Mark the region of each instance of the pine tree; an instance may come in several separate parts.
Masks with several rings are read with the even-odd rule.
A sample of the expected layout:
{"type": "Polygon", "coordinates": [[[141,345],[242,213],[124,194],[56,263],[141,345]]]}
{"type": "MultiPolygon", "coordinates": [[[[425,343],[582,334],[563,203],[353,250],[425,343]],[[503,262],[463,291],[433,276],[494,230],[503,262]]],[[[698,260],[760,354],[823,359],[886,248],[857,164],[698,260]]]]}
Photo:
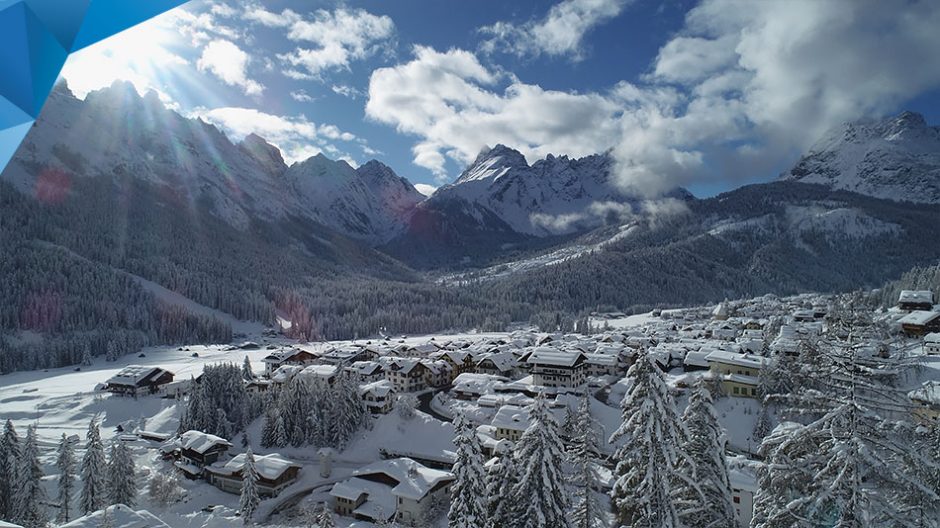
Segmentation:
{"type": "Polygon", "coordinates": [[[101,442],[99,429],[97,424],[93,418],[86,435],[87,442],[81,468],[82,490],[80,500],[80,508],[83,514],[88,514],[102,509],[107,504],[107,464],[105,458],[104,448],[101,442]]]}
{"type": "Polygon", "coordinates": [[[277,412],[274,405],[269,405],[265,411],[265,415],[261,434],[260,443],[262,447],[268,448],[276,446],[277,436],[276,426],[277,416],[277,412]]]}
{"type": "Polygon", "coordinates": [[[333,515],[328,506],[325,502],[321,504],[320,516],[319,517],[318,528],[335,528],[336,526],[333,515]]]}
{"type": "Polygon", "coordinates": [[[60,524],[68,523],[71,519],[71,500],[75,486],[75,476],[76,465],[73,447],[63,432],[60,442],[56,466],[59,471],[58,488],[58,494],[59,512],[56,518],[56,522],[60,524]]]}
{"type": "Polygon", "coordinates": [[[573,481],[576,486],[572,515],[572,528],[596,528],[604,526],[603,511],[595,495],[595,490],[599,489],[599,481],[596,469],[600,431],[600,424],[592,417],[590,409],[590,396],[584,391],[580,400],[571,429],[573,433],[571,446],[569,450],[569,458],[574,469],[573,481]]]}
{"type": "Polygon", "coordinates": [[[242,368],[242,375],[245,381],[249,381],[255,378],[249,357],[246,355],[244,358],[242,368]]]}
{"type": "Polygon", "coordinates": [[[250,448],[246,451],[242,475],[243,479],[239,507],[244,524],[247,525],[251,523],[251,518],[260,503],[260,498],[257,484],[259,476],[256,469],[254,457],[250,448]]]}
{"type": "Polygon", "coordinates": [[[752,432],[752,439],[756,442],[762,441],[771,431],[772,427],[768,405],[769,404],[763,402],[752,432]]]}
{"type": "Polygon", "coordinates": [[[520,468],[520,477],[512,492],[513,499],[518,506],[519,528],[565,528],[569,526],[567,518],[567,496],[563,487],[564,481],[562,466],[564,459],[564,448],[558,434],[559,426],[551,415],[543,394],[538,394],[529,411],[530,424],[521,437],[516,447],[516,461],[520,468]]]}
{"type": "Polygon", "coordinates": [[[92,366],[92,359],[90,345],[86,343],[83,348],[81,362],[82,366],[92,366]]]}
{"type": "Polygon", "coordinates": [[[680,457],[680,444],[684,434],[675,406],[674,399],[665,382],[664,375],[645,351],[641,352],[628,372],[628,390],[621,403],[623,423],[611,438],[611,442],[622,440],[623,444],[614,455],[617,463],[614,473],[616,479],[611,494],[619,522],[626,526],[671,528],[682,526],[672,498],[676,477],[676,467],[680,457]]]}
{"type": "Polygon", "coordinates": [[[451,487],[451,503],[448,515],[448,524],[450,528],[484,528],[486,515],[486,509],[483,500],[485,496],[482,447],[473,424],[462,414],[457,416],[454,424],[456,436],[454,441],[456,448],[456,460],[453,469],[455,480],[451,487]]]}
{"type": "Polygon", "coordinates": [[[15,505],[13,501],[18,483],[16,471],[20,458],[20,441],[12,422],[9,418],[5,423],[3,435],[0,439],[0,519],[13,520],[15,511],[15,505]]]}
{"type": "Polygon", "coordinates": [[[709,392],[701,381],[694,385],[689,397],[689,403],[682,417],[687,433],[681,449],[686,456],[679,464],[681,477],[677,492],[681,518],[687,528],[723,528],[734,524],[734,512],[725,454],[726,442],[709,392]]]}
{"type": "Polygon", "coordinates": [[[17,471],[18,488],[14,500],[16,507],[16,522],[26,528],[39,528],[47,526],[48,521],[41,505],[46,499],[45,492],[41,481],[43,473],[39,460],[39,451],[35,428],[32,424],[28,429],[17,471]]]}
{"type": "Polygon", "coordinates": [[[126,445],[119,440],[112,445],[108,467],[108,497],[111,505],[122,504],[129,507],[135,506],[137,493],[136,468],[132,457],[126,445]]]}
{"type": "Polygon", "coordinates": [[[509,443],[505,441],[497,444],[495,449],[497,458],[497,462],[488,466],[485,478],[486,516],[486,528],[498,528],[512,526],[516,519],[514,515],[514,504],[512,492],[518,480],[518,470],[514,460],[514,454],[509,443]]]}

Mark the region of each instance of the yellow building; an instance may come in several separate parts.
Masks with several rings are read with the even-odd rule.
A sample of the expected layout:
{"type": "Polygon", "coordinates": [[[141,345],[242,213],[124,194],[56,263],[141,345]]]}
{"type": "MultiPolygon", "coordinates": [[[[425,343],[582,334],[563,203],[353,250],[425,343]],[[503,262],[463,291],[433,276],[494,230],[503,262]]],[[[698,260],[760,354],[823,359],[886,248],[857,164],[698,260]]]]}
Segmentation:
{"type": "Polygon", "coordinates": [[[705,358],[708,363],[712,376],[720,380],[723,392],[728,396],[739,397],[748,397],[755,398],[759,397],[759,375],[761,370],[770,359],[752,354],[742,354],[720,350],[711,353],[705,358]]]}

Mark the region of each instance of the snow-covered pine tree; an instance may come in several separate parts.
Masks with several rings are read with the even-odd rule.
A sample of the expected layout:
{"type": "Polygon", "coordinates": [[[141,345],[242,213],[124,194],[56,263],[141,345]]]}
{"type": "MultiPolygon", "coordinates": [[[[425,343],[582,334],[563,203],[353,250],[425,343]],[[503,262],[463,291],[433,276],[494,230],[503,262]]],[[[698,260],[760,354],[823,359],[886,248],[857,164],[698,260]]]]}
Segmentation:
{"type": "Polygon", "coordinates": [[[456,454],[456,459],[453,469],[455,480],[451,487],[451,502],[448,514],[448,527],[453,528],[484,528],[486,515],[483,459],[482,448],[474,426],[463,414],[459,414],[454,421],[456,454]]]}
{"type": "Polygon", "coordinates": [[[274,434],[272,446],[277,447],[286,447],[288,444],[288,435],[285,429],[283,417],[279,414],[275,418],[274,434]]]}
{"type": "Polygon", "coordinates": [[[108,498],[111,505],[122,504],[129,507],[135,506],[136,502],[137,489],[136,470],[134,462],[128,447],[121,440],[116,440],[111,448],[108,466],[108,498]]]}
{"type": "Polygon", "coordinates": [[[244,524],[247,525],[251,523],[252,517],[257,508],[260,503],[260,499],[258,487],[258,475],[253,454],[250,448],[246,452],[242,475],[243,480],[240,498],[239,508],[244,524]]]}
{"type": "Polygon", "coordinates": [[[255,378],[249,357],[246,355],[244,358],[242,368],[242,376],[244,380],[249,381],[255,378]]]}
{"type": "Polygon", "coordinates": [[[682,450],[685,456],[679,463],[680,478],[675,496],[680,516],[686,528],[725,528],[734,524],[734,511],[725,455],[726,441],[709,392],[702,381],[693,385],[688,404],[682,417],[687,433],[683,439],[682,450]]]}
{"type": "Polygon", "coordinates": [[[158,505],[165,506],[177,500],[181,494],[181,490],[178,479],[175,472],[167,472],[155,471],[148,484],[148,494],[151,500],[158,505]]]}
{"type": "Polygon", "coordinates": [[[105,457],[104,448],[100,438],[100,434],[97,423],[92,418],[86,437],[87,441],[81,468],[82,489],[80,499],[80,509],[83,514],[92,513],[104,507],[107,502],[107,463],[105,457]]]}
{"type": "Polygon", "coordinates": [[[664,375],[645,351],[641,351],[627,373],[628,389],[621,403],[623,423],[611,437],[610,442],[624,440],[614,457],[617,463],[614,473],[616,479],[611,494],[618,521],[625,526],[672,528],[682,526],[673,499],[673,490],[677,477],[676,466],[680,458],[681,441],[685,434],[679,420],[673,396],[665,382],[664,375]]]}
{"type": "Polygon", "coordinates": [[[81,362],[82,366],[92,366],[92,359],[90,345],[86,342],[82,350],[82,357],[81,362]]]}
{"type": "Polygon", "coordinates": [[[564,477],[562,469],[564,458],[564,447],[558,433],[559,426],[549,411],[544,394],[539,394],[530,408],[529,413],[530,424],[516,445],[516,462],[519,467],[519,479],[512,491],[512,497],[516,504],[519,528],[565,528],[569,526],[567,515],[567,497],[564,487],[564,477]]]}
{"type": "Polygon", "coordinates": [[[321,505],[319,518],[317,528],[335,528],[336,526],[333,514],[326,502],[322,502],[321,505]]]}
{"type": "Polygon", "coordinates": [[[767,458],[766,468],[760,472],[760,489],[755,501],[755,526],[762,528],[785,526],[787,522],[849,527],[891,525],[920,526],[927,519],[940,518],[940,497],[928,482],[922,468],[936,467],[937,461],[914,445],[916,438],[909,427],[911,404],[904,391],[899,389],[899,381],[908,377],[918,363],[899,349],[884,353],[884,329],[872,323],[866,311],[845,302],[831,309],[824,335],[802,346],[800,382],[805,389],[795,394],[771,395],[785,404],[790,415],[799,417],[806,425],[790,425],[787,437],[772,433],[761,447],[767,458]]]}
{"type": "Polygon", "coordinates": [[[518,470],[514,460],[514,456],[511,445],[506,441],[496,444],[495,451],[497,459],[495,463],[490,463],[486,470],[485,481],[486,515],[486,528],[493,528],[510,527],[517,520],[514,514],[515,503],[512,494],[513,489],[518,480],[518,470]]]}
{"type": "Polygon", "coordinates": [[[58,485],[58,494],[59,512],[56,518],[56,522],[60,524],[68,523],[71,519],[71,500],[75,486],[75,476],[76,465],[73,447],[64,432],[60,440],[56,465],[59,472],[58,485]]]}
{"type": "Polygon", "coordinates": [[[20,456],[20,441],[12,422],[9,418],[5,423],[3,435],[0,439],[0,519],[13,520],[15,506],[12,498],[16,495],[17,479],[16,470],[20,456]]]}
{"type": "Polygon", "coordinates": [[[260,442],[261,446],[267,448],[274,447],[276,440],[276,431],[277,411],[274,405],[271,405],[266,408],[262,428],[260,442]]]}
{"type": "Polygon", "coordinates": [[[759,443],[772,431],[772,425],[769,410],[769,406],[766,402],[761,404],[761,407],[751,435],[753,441],[759,443]]]}
{"type": "Polygon", "coordinates": [[[357,385],[349,374],[343,373],[336,378],[332,391],[333,395],[332,400],[335,404],[333,408],[333,428],[335,432],[333,447],[343,449],[349,440],[362,428],[368,416],[366,409],[357,385]]]}
{"type": "Polygon", "coordinates": [[[589,394],[585,390],[580,399],[572,426],[573,434],[569,451],[569,458],[574,470],[573,481],[576,487],[571,518],[571,528],[599,528],[605,526],[604,512],[595,495],[596,491],[599,487],[599,480],[596,467],[597,463],[599,439],[601,435],[601,426],[591,415],[589,394]]]}
{"type": "Polygon", "coordinates": [[[42,503],[47,499],[41,481],[43,473],[39,460],[39,449],[34,425],[30,425],[28,428],[19,463],[17,467],[17,477],[18,485],[14,499],[16,512],[15,522],[26,528],[41,528],[47,526],[48,522],[42,503]]]}

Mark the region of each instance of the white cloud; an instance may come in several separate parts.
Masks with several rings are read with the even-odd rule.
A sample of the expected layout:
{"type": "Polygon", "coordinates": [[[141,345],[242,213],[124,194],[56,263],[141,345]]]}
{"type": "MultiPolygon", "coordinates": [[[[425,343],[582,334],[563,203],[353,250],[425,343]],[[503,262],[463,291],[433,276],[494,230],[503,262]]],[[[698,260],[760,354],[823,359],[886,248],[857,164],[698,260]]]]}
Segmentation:
{"type": "Polygon", "coordinates": [[[418,183],[414,185],[415,189],[421,194],[427,197],[429,197],[435,193],[438,187],[428,184],[418,183]]]}
{"type": "Polygon", "coordinates": [[[940,17],[940,4],[926,0],[910,2],[903,11],[874,0],[795,0],[791,2],[741,2],[737,0],[705,0],[687,14],[684,28],[663,45],[649,71],[638,83],[622,82],[602,92],[581,93],[547,90],[483,66],[474,54],[460,49],[443,52],[417,47],[412,61],[375,71],[370,80],[367,117],[419,138],[413,147],[414,162],[446,180],[446,159],[469,163],[482,146],[502,143],[520,149],[529,159],[550,153],[576,156],[613,149],[618,176],[626,188],[651,196],[679,185],[712,180],[755,179],[783,169],[828,129],[843,122],[895,111],[903,102],[940,85],[940,17]]]}
{"type": "Polygon", "coordinates": [[[552,56],[569,56],[576,60],[583,58],[583,43],[585,35],[596,26],[619,15],[627,3],[627,0],[564,0],[552,7],[543,19],[530,21],[521,25],[502,21],[480,28],[480,33],[492,36],[482,44],[481,49],[486,52],[504,50],[522,56],[537,56],[543,53],[552,56]]]}
{"type": "Polygon", "coordinates": [[[212,108],[196,108],[189,116],[200,118],[219,127],[234,140],[240,140],[249,134],[254,133],[264,138],[280,149],[285,159],[289,163],[300,161],[322,152],[330,153],[334,158],[350,158],[328,140],[352,141],[356,137],[342,131],[333,125],[323,124],[318,125],[303,116],[281,116],[270,114],[251,108],[230,107],[212,108]]]}
{"type": "Polygon", "coordinates": [[[228,85],[242,88],[247,95],[259,95],[263,90],[263,85],[249,78],[247,73],[247,69],[250,58],[248,54],[242,50],[237,45],[225,40],[213,40],[204,47],[200,58],[197,63],[198,70],[211,72],[228,85]]]}
{"type": "Polygon", "coordinates": [[[301,89],[299,90],[291,91],[290,94],[291,98],[299,102],[310,102],[315,101],[316,97],[309,95],[305,90],[301,89]]]}
{"type": "Polygon", "coordinates": [[[286,35],[289,40],[300,43],[310,43],[313,47],[300,46],[277,57],[289,66],[285,74],[293,78],[318,78],[325,71],[336,69],[349,69],[351,61],[364,59],[378,52],[395,35],[395,27],[391,18],[372,14],[362,9],[352,9],[341,7],[331,11],[320,9],[309,15],[303,16],[290,10],[284,10],[279,14],[268,11],[259,6],[250,6],[246,11],[246,18],[266,26],[287,29],[286,35]]]}
{"type": "Polygon", "coordinates": [[[378,69],[372,74],[366,111],[368,118],[395,126],[399,131],[419,135],[422,139],[413,147],[414,163],[431,170],[442,180],[447,177],[445,166],[447,156],[461,164],[470,162],[484,146],[502,143],[519,148],[525,155],[541,157],[551,152],[585,156],[614,145],[618,129],[616,117],[620,107],[609,97],[596,94],[577,94],[547,90],[511,79],[503,90],[497,88],[501,76],[485,68],[472,53],[461,50],[440,52],[424,47],[415,47],[413,61],[395,67],[378,69]]]}
{"type": "Polygon", "coordinates": [[[331,88],[333,92],[339,95],[352,99],[356,99],[364,95],[361,90],[359,90],[351,86],[345,85],[332,85],[331,88]]]}

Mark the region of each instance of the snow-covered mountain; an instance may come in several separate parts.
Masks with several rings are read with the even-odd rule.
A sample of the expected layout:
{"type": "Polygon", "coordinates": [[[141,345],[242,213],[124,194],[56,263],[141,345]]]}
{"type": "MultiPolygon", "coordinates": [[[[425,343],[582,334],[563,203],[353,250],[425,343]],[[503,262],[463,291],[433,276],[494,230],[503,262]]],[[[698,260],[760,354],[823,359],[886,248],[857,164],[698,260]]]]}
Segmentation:
{"type": "Polygon", "coordinates": [[[613,161],[608,154],[597,154],[578,159],[551,155],[530,165],[521,153],[502,144],[489,149],[485,149],[454,183],[440,188],[426,206],[433,207],[438,203],[463,202],[465,210],[482,224],[495,217],[514,232],[537,237],[575,233],[603,224],[611,215],[616,216],[627,211],[636,198],[624,193],[613,181],[611,169],[613,161]]]}
{"type": "Polygon", "coordinates": [[[940,127],[928,126],[923,116],[912,112],[904,112],[899,115],[878,121],[868,120],[845,124],[832,130],[816,143],[794,168],[783,175],[784,179],[808,183],[822,184],[834,189],[842,189],[885,199],[926,203],[940,203],[940,127]]]}
{"type": "Polygon", "coordinates": [[[244,230],[254,218],[271,221],[293,216],[313,220],[348,236],[371,243],[381,243],[404,229],[407,211],[423,198],[411,184],[375,160],[356,170],[343,161],[333,161],[319,155],[288,167],[277,148],[253,133],[236,144],[214,126],[197,119],[188,119],[165,107],[153,91],[141,97],[131,83],[115,82],[111,87],[89,93],[84,101],[77,99],[63,82],[55,86],[38,121],[2,177],[26,193],[33,192],[49,170],[61,170],[75,177],[127,174],[165,188],[185,204],[200,204],[231,225],[244,230]]]}

